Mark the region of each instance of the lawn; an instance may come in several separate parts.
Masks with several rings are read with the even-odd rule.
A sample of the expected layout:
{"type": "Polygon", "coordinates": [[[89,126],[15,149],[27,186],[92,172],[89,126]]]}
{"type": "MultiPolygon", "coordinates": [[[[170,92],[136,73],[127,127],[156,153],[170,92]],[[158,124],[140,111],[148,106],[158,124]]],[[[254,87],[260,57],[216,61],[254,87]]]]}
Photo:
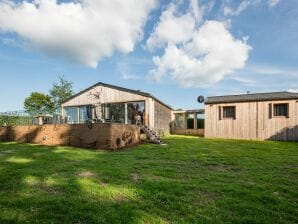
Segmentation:
{"type": "Polygon", "coordinates": [[[164,146],[145,144],[121,151],[110,152],[101,150],[95,151],[83,149],[66,147],[49,147],[25,144],[7,143],[0,143],[0,223],[141,223],[298,223],[298,143],[219,140],[211,140],[194,137],[172,136],[163,140],[169,144],[164,146]]]}

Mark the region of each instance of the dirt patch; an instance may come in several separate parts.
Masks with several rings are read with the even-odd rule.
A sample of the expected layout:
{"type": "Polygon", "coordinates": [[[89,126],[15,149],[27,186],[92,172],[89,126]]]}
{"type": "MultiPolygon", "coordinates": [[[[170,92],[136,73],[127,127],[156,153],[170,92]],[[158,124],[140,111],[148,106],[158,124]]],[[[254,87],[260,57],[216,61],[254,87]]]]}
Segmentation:
{"type": "Polygon", "coordinates": [[[140,175],[136,173],[132,173],[131,175],[131,179],[135,182],[138,182],[140,179],[140,175]]]}
{"type": "Polygon", "coordinates": [[[96,176],[96,174],[90,171],[86,171],[79,173],[78,176],[83,177],[92,177],[96,176]]]}
{"type": "Polygon", "coordinates": [[[39,185],[37,186],[38,188],[39,189],[44,192],[51,195],[61,195],[64,193],[62,192],[58,189],[56,187],[43,185],[39,185]]]}
{"type": "Polygon", "coordinates": [[[37,153],[33,153],[33,157],[39,157],[43,155],[43,153],[39,152],[35,152],[37,153]]]}
{"type": "Polygon", "coordinates": [[[216,193],[210,192],[201,192],[200,194],[200,198],[197,202],[196,200],[196,204],[200,206],[204,206],[213,201],[217,200],[219,198],[218,195],[214,194],[216,193]]]}
{"type": "Polygon", "coordinates": [[[215,165],[209,165],[208,168],[210,168],[212,170],[219,172],[225,172],[229,171],[236,172],[240,171],[240,168],[230,165],[224,164],[217,164],[215,165]]]}

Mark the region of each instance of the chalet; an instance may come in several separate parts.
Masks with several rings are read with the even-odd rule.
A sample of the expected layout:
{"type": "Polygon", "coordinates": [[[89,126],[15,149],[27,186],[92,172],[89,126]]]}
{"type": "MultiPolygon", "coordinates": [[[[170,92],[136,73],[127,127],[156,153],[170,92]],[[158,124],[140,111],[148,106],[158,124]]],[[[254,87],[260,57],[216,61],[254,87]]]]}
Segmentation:
{"type": "Polygon", "coordinates": [[[67,123],[75,124],[80,123],[85,123],[89,121],[108,123],[139,124],[147,126],[162,135],[170,132],[170,125],[172,118],[172,108],[155,97],[148,93],[138,90],[134,90],[100,82],[74,95],[62,103],[62,115],[67,118],[67,123]]]}
{"type": "Polygon", "coordinates": [[[205,137],[210,138],[244,139],[267,140],[275,140],[298,141],[298,93],[284,92],[273,92],[269,93],[264,93],[222,96],[208,97],[205,102],[205,137]]]}

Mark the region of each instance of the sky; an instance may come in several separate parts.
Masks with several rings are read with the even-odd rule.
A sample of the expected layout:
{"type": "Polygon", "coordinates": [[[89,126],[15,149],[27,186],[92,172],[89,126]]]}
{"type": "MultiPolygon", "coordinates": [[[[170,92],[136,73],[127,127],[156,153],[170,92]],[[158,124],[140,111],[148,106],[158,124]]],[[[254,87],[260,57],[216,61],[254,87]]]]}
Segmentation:
{"type": "Polygon", "coordinates": [[[0,112],[18,110],[22,110],[24,99],[34,91],[48,93],[53,83],[59,81],[59,75],[73,82],[74,91],[78,92],[98,82],[103,82],[128,88],[137,89],[150,93],[174,108],[190,109],[201,108],[205,106],[196,101],[198,95],[210,96],[274,91],[298,91],[298,0],[179,0],[173,1],[159,0],[77,0],[73,1],[41,0],[0,0],[0,77],[1,81],[0,112]]]}

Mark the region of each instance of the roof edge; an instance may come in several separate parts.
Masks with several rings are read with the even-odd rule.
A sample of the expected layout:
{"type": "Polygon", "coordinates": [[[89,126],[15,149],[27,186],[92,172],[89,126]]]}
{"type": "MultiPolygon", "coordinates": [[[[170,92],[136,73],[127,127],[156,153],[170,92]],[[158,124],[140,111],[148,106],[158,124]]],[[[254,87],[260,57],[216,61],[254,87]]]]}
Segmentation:
{"type": "Polygon", "coordinates": [[[63,104],[80,95],[88,91],[97,86],[102,86],[115,89],[126,92],[151,98],[155,100],[166,107],[172,110],[174,109],[170,106],[166,104],[154,96],[146,92],[143,92],[138,90],[130,89],[123,87],[118,86],[105,83],[101,82],[97,82],[97,83],[75,94],[70,97],[62,102],[62,104],[63,104]]]}

